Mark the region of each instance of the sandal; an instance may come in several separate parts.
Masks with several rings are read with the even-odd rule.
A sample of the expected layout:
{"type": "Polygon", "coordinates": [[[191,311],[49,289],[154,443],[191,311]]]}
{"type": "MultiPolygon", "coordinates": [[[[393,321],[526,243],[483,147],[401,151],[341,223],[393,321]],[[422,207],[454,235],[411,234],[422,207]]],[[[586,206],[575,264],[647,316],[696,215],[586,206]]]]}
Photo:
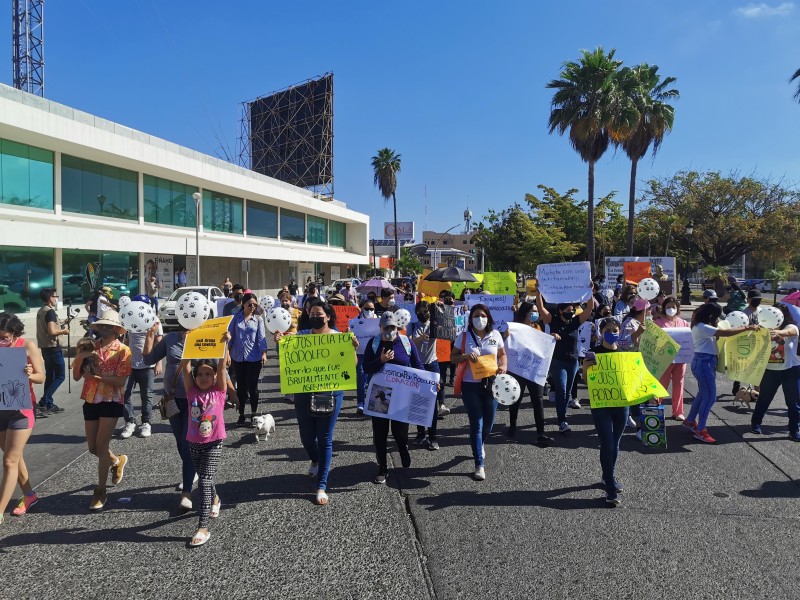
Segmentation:
{"type": "Polygon", "coordinates": [[[328,504],[328,496],[324,490],[318,490],[317,492],[316,499],[315,503],[318,505],[323,506],[328,504]]]}
{"type": "Polygon", "coordinates": [[[204,545],[209,540],[211,536],[210,532],[204,533],[198,531],[193,537],[189,543],[189,547],[198,547],[204,545]]]}
{"type": "Polygon", "coordinates": [[[218,518],[220,513],[221,505],[221,499],[217,496],[215,504],[213,502],[210,512],[210,518],[218,518]]]}

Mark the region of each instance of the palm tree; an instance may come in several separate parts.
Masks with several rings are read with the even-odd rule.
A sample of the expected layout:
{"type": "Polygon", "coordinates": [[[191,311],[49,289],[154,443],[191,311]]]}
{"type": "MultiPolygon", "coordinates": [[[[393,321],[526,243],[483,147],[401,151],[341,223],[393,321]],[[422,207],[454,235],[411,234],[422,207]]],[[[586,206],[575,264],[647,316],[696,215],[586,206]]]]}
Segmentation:
{"type": "Polygon", "coordinates": [[[592,51],[584,50],[578,62],[571,61],[564,63],[559,79],[550,81],[545,87],[556,90],[551,101],[551,110],[549,118],[549,133],[556,131],[562,135],[568,131],[570,143],[584,162],[588,163],[588,257],[594,275],[595,269],[594,214],[594,166],[609,146],[609,127],[619,126],[621,121],[630,121],[633,117],[623,95],[618,95],[616,74],[623,62],[614,59],[615,50],[605,53],[601,46],[592,51]]]}
{"type": "Polygon", "coordinates": [[[654,158],[665,136],[672,129],[674,121],[674,108],[665,101],[679,98],[679,90],[667,88],[677,80],[673,77],[668,77],[661,81],[657,65],[642,64],[636,67],[622,69],[618,76],[618,88],[623,93],[630,93],[630,98],[637,113],[636,127],[632,128],[611,129],[612,140],[620,144],[631,161],[631,173],[630,178],[627,251],[629,256],[633,255],[634,232],[634,213],[637,165],[639,160],[644,157],[652,145],[654,158]]]}
{"type": "Polygon", "coordinates": [[[395,250],[396,262],[400,260],[400,247],[397,229],[396,191],[397,187],[397,174],[400,170],[401,166],[401,155],[388,148],[383,148],[378,151],[376,156],[372,157],[371,163],[374,171],[374,184],[379,190],[384,199],[384,204],[388,203],[389,199],[393,200],[395,250]]]}
{"type": "MultiPolygon", "coordinates": [[[[794,95],[794,97],[799,103],[800,101],[800,81],[798,81],[798,86],[797,90],[794,95]]],[[[790,83],[796,79],[800,79],[800,69],[798,69],[792,76],[790,79],[790,83]]]]}

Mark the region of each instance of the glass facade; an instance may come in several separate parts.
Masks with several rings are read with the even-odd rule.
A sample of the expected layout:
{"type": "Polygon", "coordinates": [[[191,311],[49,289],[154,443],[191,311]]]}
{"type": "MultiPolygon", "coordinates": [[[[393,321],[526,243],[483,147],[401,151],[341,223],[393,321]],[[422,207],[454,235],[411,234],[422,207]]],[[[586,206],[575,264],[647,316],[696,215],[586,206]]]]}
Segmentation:
{"type": "Polygon", "coordinates": [[[310,215],[307,215],[307,239],[310,244],[327,245],[327,230],[328,220],[326,219],[310,215]]]}
{"type": "MultiPolygon", "coordinates": [[[[0,311],[16,313],[27,312],[30,308],[38,309],[42,304],[38,293],[45,287],[54,287],[54,251],[49,249],[7,246],[0,246],[0,311]]],[[[36,331],[26,331],[26,337],[35,339],[36,331]]]]}
{"type": "Polygon", "coordinates": [[[247,235],[270,238],[278,238],[278,213],[277,208],[270,206],[248,201],[247,208],[247,235]]]}
{"type": "Polygon", "coordinates": [[[38,148],[6,140],[0,139],[0,203],[5,204],[53,210],[54,206],[54,157],[52,152],[38,148]]]}
{"type": "Polygon", "coordinates": [[[143,175],[144,191],[144,218],[146,222],[193,228],[195,227],[196,206],[192,194],[198,191],[198,188],[148,175],[143,175]]]}
{"type": "Polygon", "coordinates": [[[62,154],[62,210],[69,212],[134,220],[138,220],[138,176],[136,172],[62,154]]]}
{"type": "Polygon", "coordinates": [[[113,300],[117,300],[123,294],[136,295],[139,289],[138,272],[138,253],[106,252],[64,249],[63,254],[63,291],[61,300],[65,304],[81,304],[86,302],[91,295],[93,286],[107,285],[113,289],[113,300]]]}
{"type": "Polygon", "coordinates": [[[336,247],[346,248],[346,224],[334,221],[329,221],[329,246],[336,247]]]}
{"type": "Polygon", "coordinates": [[[305,214],[285,209],[280,209],[280,239],[290,241],[305,242],[305,214]]]}
{"type": "Polygon", "coordinates": [[[207,190],[203,190],[203,226],[205,230],[218,232],[239,234],[243,234],[243,199],[207,190]]]}

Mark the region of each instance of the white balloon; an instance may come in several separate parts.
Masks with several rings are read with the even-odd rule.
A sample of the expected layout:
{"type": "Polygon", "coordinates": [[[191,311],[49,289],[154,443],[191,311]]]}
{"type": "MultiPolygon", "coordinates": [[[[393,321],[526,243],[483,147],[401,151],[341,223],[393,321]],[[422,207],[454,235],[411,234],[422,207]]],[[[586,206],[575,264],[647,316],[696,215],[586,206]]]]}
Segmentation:
{"type": "Polygon", "coordinates": [[[275,307],[275,297],[267,295],[260,299],[259,303],[262,308],[266,312],[270,311],[271,309],[275,307]]]}
{"type": "Polygon", "coordinates": [[[279,331],[283,333],[287,331],[292,326],[292,318],[290,313],[281,307],[273,308],[265,314],[265,324],[267,329],[273,334],[279,331]]]}
{"type": "Polygon", "coordinates": [[[120,308],[120,317],[122,325],[130,332],[137,333],[144,333],[153,326],[156,320],[155,314],[152,308],[149,304],[138,301],[129,301],[125,306],[120,308]]]}
{"type": "Polygon", "coordinates": [[[399,329],[403,329],[411,322],[411,316],[410,312],[406,309],[400,309],[395,312],[395,316],[398,322],[399,329]]]}
{"type": "Polygon", "coordinates": [[[743,327],[749,324],[749,317],[744,313],[740,311],[733,311],[728,315],[726,320],[732,328],[743,327]]]}
{"type": "Polygon", "coordinates": [[[660,286],[657,281],[651,278],[645,278],[638,283],[638,295],[647,300],[652,300],[656,298],[660,292],[660,286]]]}
{"type": "Polygon", "coordinates": [[[132,301],[130,297],[126,295],[124,295],[120,297],[119,301],[119,305],[120,309],[126,306],[132,302],[130,301],[132,301]]]}
{"type": "Polygon", "coordinates": [[[780,327],[784,320],[784,315],[777,307],[769,306],[761,309],[757,314],[759,324],[769,329],[776,329],[780,327]]]}
{"type": "Polygon", "coordinates": [[[209,316],[211,307],[207,299],[201,294],[194,292],[190,292],[180,297],[175,310],[178,322],[189,331],[197,328],[204,323],[209,316]]]}
{"type": "Polygon", "coordinates": [[[513,404],[520,398],[521,390],[519,383],[515,378],[508,374],[501,374],[496,377],[492,387],[492,392],[494,397],[500,404],[507,405],[513,404]]]}

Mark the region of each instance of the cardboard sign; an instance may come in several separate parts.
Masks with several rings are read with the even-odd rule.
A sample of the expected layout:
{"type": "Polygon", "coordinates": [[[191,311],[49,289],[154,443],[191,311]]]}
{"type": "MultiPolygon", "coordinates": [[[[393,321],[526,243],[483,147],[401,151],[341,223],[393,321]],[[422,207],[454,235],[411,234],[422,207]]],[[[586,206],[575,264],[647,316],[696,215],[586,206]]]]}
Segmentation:
{"type": "Polygon", "coordinates": [[[761,383],[771,351],[771,342],[769,330],[764,327],[758,330],[745,332],[726,339],[725,348],[725,355],[728,377],[732,380],[757,385],[761,383]]]}
{"type": "Polygon", "coordinates": [[[27,351],[24,347],[12,347],[0,349],[0,410],[14,410],[33,409],[30,391],[30,384],[25,369],[27,362],[27,351]]]}
{"type": "Polygon", "coordinates": [[[436,339],[436,351],[437,361],[441,363],[449,363],[451,359],[451,343],[449,340],[441,339],[436,339]]]}
{"type": "Polygon", "coordinates": [[[199,359],[223,359],[225,351],[224,336],[233,317],[229,316],[206,320],[199,328],[187,332],[183,350],[182,359],[194,360],[199,359]]]}
{"type": "Polygon", "coordinates": [[[445,305],[438,307],[432,314],[433,337],[437,339],[445,339],[453,342],[466,328],[466,307],[463,303],[456,305],[445,305]]]}
{"type": "Polygon", "coordinates": [[[349,305],[345,306],[332,306],[333,309],[336,316],[336,321],[337,325],[340,324],[337,328],[342,327],[344,323],[349,323],[350,320],[354,319],[360,315],[360,310],[358,307],[349,305]]]}
{"type": "Polygon", "coordinates": [[[538,281],[535,279],[527,279],[526,282],[526,291],[527,295],[532,296],[538,294],[538,281]]]}
{"type": "Polygon", "coordinates": [[[591,268],[588,261],[583,262],[540,264],[537,268],[537,275],[538,287],[546,302],[555,304],[562,303],[581,303],[587,300],[591,295],[591,268]]]}
{"type": "Polygon", "coordinates": [[[356,351],[358,355],[364,355],[367,346],[373,337],[380,335],[380,318],[358,318],[350,321],[348,329],[356,336],[359,345],[356,351]]]}
{"type": "Polygon", "coordinates": [[[502,295],[516,295],[516,274],[512,272],[485,272],[483,275],[483,287],[484,291],[502,295]]]}
{"type": "Polygon", "coordinates": [[[678,328],[664,328],[664,332],[668,334],[679,346],[678,352],[675,356],[673,362],[676,364],[684,364],[691,363],[694,355],[694,346],[690,328],[686,327],[680,327],[678,328]]]}
{"type": "Polygon", "coordinates": [[[680,349],[680,345],[667,333],[655,323],[647,322],[644,333],[639,337],[639,350],[642,355],[648,370],[651,374],[660,379],[669,366],[673,363],[680,349]]]}
{"type": "Polygon", "coordinates": [[[548,374],[556,342],[555,338],[528,325],[511,322],[509,326],[509,334],[505,341],[505,346],[508,363],[508,371],[540,385],[544,385],[548,374]]]}
{"type": "Polygon", "coordinates": [[[589,320],[588,320],[579,327],[577,334],[576,352],[578,357],[581,358],[585,357],[586,353],[590,350],[592,338],[594,331],[595,324],[589,320]]]}
{"type": "Polygon", "coordinates": [[[647,370],[641,352],[608,352],[594,355],[596,363],[587,369],[589,398],[591,408],[602,408],[628,406],[642,403],[652,398],[668,397],[668,393],[656,378],[647,370]]]}
{"type": "MultiPolygon", "coordinates": [[[[478,294],[471,294],[467,297],[466,304],[467,308],[470,309],[477,304],[484,304],[489,310],[494,321],[494,329],[501,332],[506,331],[509,323],[513,321],[514,312],[513,308],[514,296],[510,295],[478,294]]],[[[466,318],[469,318],[467,313],[466,318]]]]}
{"type": "Polygon", "coordinates": [[[649,262],[624,262],[623,265],[624,278],[627,283],[632,284],[638,284],[643,279],[651,277],[651,263],[649,262]]]}
{"type": "Polygon", "coordinates": [[[496,375],[498,366],[495,354],[480,355],[477,361],[473,362],[471,359],[468,363],[474,380],[479,380],[496,375]]]}
{"type": "MultiPolygon", "coordinates": [[[[651,264],[651,273],[653,273],[655,279],[659,279],[656,275],[659,266],[669,281],[676,281],[676,265],[674,257],[606,257],[605,262],[605,269],[606,285],[613,285],[619,275],[624,275],[623,266],[625,262],[638,262],[649,261],[651,264]]],[[[659,281],[663,291],[668,294],[664,281],[659,281]]]]}
{"type": "Polygon", "coordinates": [[[451,290],[451,282],[432,282],[425,279],[433,270],[425,269],[419,279],[417,285],[417,290],[422,294],[426,296],[434,296],[438,300],[439,293],[443,290],[451,290]]]}
{"type": "Polygon", "coordinates": [[[435,404],[437,400],[437,385],[440,378],[440,374],[386,363],[381,371],[373,375],[368,386],[364,411],[365,415],[389,419],[430,428],[432,423],[435,404]]]}
{"type": "Polygon", "coordinates": [[[280,377],[280,388],[282,394],[301,393],[309,393],[319,391],[335,391],[356,389],[356,353],[353,344],[353,333],[339,333],[291,335],[283,337],[279,343],[280,377]]]}

